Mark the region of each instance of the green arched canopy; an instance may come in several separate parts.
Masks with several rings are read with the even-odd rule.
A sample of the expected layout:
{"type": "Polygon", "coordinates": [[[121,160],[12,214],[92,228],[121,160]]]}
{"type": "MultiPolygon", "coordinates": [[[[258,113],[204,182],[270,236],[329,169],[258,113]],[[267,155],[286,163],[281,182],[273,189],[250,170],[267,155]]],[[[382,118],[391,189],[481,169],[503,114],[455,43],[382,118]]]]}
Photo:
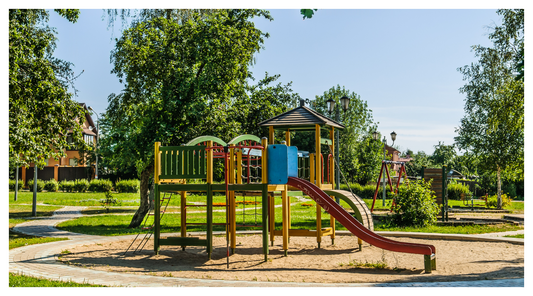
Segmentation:
{"type": "Polygon", "coordinates": [[[201,136],[196,138],[195,138],[190,141],[185,145],[188,146],[193,146],[203,142],[209,141],[213,141],[213,142],[221,145],[222,146],[227,146],[227,145],[224,141],[217,137],[213,136],[201,136]]]}

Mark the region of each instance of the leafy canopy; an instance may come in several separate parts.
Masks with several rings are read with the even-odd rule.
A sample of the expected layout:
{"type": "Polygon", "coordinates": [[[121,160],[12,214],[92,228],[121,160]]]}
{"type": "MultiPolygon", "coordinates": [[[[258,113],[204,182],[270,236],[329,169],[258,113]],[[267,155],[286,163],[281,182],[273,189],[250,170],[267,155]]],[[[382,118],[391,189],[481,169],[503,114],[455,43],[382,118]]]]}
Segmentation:
{"type": "MultiPolygon", "coordinates": [[[[38,166],[43,166],[45,160],[51,157],[57,158],[64,155],[64,150],[67,146],[67,134],[73,133],[73,138],[78,145],[83,146],[82,130],[78,122],[85,114],[83,108],[72,99],[73,94],[68,92],[68,85],[73,86],[73,82],[76,77],[71,69],[71,63],[54,58],[53,54],[56,44],[55,30],[47,25],[49,15],[47,11],[42,9],[31,9],[27,10],[11,9],[9,13],[9,155],[11,165],[27,165],[31,162],[37,162],[38,166]]],[[[65,9],[59,9],[55,11],[72,22],[76,22],[79,15],[79,10],[65,9]]]]}

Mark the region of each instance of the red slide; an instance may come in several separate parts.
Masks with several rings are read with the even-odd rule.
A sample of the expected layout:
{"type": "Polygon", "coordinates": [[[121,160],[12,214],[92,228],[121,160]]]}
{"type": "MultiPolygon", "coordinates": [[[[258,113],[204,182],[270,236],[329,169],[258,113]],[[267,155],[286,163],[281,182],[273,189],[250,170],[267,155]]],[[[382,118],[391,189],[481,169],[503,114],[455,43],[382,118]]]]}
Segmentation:
{"type": "Polygon", "coordinates": [[[408,243],[396,241],[381,236],[369,230],[347,212],[329,196],[323,191],[315,185],[305,180],[294,177],[289,177],[287,184],[302,190],[305,194],[309,196],[326,211],[350,231],[350,232],[364,241],[376,247],[391,251],[427,255],[432,255],[436,253],[435,247],[431,245],[408,243]]]}

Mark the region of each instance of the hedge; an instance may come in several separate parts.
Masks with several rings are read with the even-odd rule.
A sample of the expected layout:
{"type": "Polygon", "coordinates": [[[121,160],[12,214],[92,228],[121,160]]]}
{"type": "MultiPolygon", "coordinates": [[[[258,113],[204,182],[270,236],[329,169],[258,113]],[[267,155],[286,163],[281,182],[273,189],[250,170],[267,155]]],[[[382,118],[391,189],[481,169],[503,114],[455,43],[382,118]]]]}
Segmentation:
{"type": "Polygon", "coordinates": [[[138,180],[132,179],[134,180],[122,180],[118,181],[115,185],[115,190],[119,193],[136,193],[139,191],[140,185],[140,181],[138,180]]]}
{"type": "Polygon", "coordinates": [[[49,192],[57,192],[59,188],[59,183],[54,179],[50,179],[50,180],[45,182],[44,189],[49,192]]]}
{"type": "Polygon", "coordinates": [[[94,179],[90,181],[88,190],[94,192],[104,192],[111,191],[113,187],[113,185],[111,181],[110,180],[102,179],[94,179]]]}
{"type": "MultiPolygon", "coordinates": [[[[39,180],[38,178],[37,183],[37,192],[42,192],[42,191],[44,188],[45,182],[43,180],[39,180]]],[[[28,181],[28,186],[31,192],[32,190],[33,192],[34,181],[33,179],[32,179],[28,181]]]]}
{"type": "MultiPolygon", "coordinates": [[[[13,191],[15,190],[15,186],[16,182],[15,180],[9,180],[9,191],[13,191]]],[[[23,186],[24,184],[23,180],[19,179],[18,182],[18,187],[19,191],[23,186]]]]}

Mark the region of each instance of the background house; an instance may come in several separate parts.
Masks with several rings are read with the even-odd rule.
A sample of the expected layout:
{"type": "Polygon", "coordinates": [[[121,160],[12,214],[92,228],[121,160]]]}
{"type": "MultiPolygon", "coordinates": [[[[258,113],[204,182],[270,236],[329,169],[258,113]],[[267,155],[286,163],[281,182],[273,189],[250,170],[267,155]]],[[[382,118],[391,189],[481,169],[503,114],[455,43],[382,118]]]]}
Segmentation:
{"type": "MultiPolygon", "coordinates": [[[[51,179],[54,179],[59,182],[64,180],[87,179],[92,179],[94,176],[94,164],[90,164],[85,161],[83,163],[78,163],[78,159],[81,159],[80,151],[75,148],[65,150],[66,156],[57,160],[53,158],[46,160],[46,166],[42,169],[38,169],[37,175],[38,179],[47,181],[51,179]]],[[[85,103],[79,103],[85,110],[85,117],[82,123],[83,137],[85,142],[91,145],[96,145],[98,134],[95,123],[94,122],[85,103]]],[[[34,173],[34,164],[31,162],[28,168],[23,167],[19,172],[19,178],[23,180],[26,185],[28,180],[33,179],[34,173]]],[[[68,131],[71,133],[67,135],[67,141],[72,144],[72,131],[68,131]]],[[[81,122],[81,120],[76,121],[81,122]]]]}

